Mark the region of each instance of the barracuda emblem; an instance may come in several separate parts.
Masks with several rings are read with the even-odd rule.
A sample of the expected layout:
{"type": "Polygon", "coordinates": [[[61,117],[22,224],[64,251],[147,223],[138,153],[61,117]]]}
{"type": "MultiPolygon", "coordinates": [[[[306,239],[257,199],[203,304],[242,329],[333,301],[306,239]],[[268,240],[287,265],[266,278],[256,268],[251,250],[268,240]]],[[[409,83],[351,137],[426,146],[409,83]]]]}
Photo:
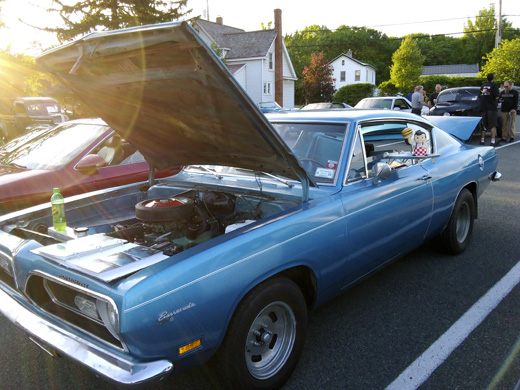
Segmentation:
{"type": "Polygon", "coordinates": [[[59,273],[58,278],[59,278],[76,285],[86,288],[88,288],[88,284],[84,283],[67,276],[60,274],[59,273]]]}
{"type": "Polygon", "coordinates": [[[196,306],[196,304],[192,302],[191,302],[183,307],[182,307],[170,312],[165,311],[158,316],[158,318],[157,322],[154,327],[157,327],[163,325],[174,320],[174,316],[184,311],[192,308],[196,306]]]}

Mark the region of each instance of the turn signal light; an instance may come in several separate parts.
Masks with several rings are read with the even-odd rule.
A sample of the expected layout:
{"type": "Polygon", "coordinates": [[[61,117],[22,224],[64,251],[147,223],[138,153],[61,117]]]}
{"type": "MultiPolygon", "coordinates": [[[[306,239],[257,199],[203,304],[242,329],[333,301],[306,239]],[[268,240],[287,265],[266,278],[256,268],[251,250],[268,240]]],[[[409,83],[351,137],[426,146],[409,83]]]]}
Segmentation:
{"type": "Polygon", "coordinates": [[[201,344],[201,339],[199,339],[195,341],[179,348],[179,355],[181,355],[190,351],[200,346],[201,344]]]}

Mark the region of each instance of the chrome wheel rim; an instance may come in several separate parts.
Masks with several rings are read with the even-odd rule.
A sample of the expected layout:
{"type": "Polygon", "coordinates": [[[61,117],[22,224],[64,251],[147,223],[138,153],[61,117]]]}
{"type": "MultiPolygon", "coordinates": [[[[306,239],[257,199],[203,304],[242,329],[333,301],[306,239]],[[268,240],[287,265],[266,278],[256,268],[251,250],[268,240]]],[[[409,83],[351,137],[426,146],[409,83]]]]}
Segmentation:
{"type": "Polygon", "coordinates": [[[469,206],[467,203],[463,203],[459,211],[456,226],[456,235],[458,243],[463,243],[467,237],[470,229],[471,223],[471,211],[469,206]]]}
{"type": "Polygon", "coordinates": [[[273,302],[264,308],[258,315],[253,322],[248,332],[245,349],[245,355],[247,368],[250,374],[256,379],[263,380],[270,378],[280,371],[288,360],[295,342],[296,332],[296,320],[293,311],[288,305],[283,302],[273,302]]]}

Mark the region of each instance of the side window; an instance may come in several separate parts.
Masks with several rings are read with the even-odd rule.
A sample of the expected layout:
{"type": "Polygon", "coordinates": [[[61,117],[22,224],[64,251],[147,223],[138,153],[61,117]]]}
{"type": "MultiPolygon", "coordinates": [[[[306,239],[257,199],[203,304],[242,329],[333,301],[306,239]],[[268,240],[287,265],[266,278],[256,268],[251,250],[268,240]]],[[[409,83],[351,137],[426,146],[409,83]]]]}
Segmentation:
{"type": "Polygon", "coordinates": [[[401,99],[396,99],[395,102],[394,108],[396,107],[400,109],[400,110],[404,110],[408,108],[408,107],[405,102],[401,99]]]}
{"type": "Polygon", "coordinates": [[[141,162],[145,161],[142,155],[134,147],[124,140],[118,135],[114,134],[103,142],[94,152],[105,160],[107,166],[123,165],[141,162]]]}
{"type": "Polygon", "coordinates": [[[367,167],[370,173],[371,167],[378,162],[384,162],[389,164],[392,169],[399,169],[422,162],[416,157],[426,157],[434,151],[430,128],[414,123],[388,121],[387,122],[368,123],[361,126],[361,132],[366,150],[367,160],[367,167]]]}
{"type": "Polygon", "coordinates": [[[356,181],[361,179],[366,178],[365,155],[359,132],[358,132],[350,162],[347,179],[348,182],[356,181]]]}

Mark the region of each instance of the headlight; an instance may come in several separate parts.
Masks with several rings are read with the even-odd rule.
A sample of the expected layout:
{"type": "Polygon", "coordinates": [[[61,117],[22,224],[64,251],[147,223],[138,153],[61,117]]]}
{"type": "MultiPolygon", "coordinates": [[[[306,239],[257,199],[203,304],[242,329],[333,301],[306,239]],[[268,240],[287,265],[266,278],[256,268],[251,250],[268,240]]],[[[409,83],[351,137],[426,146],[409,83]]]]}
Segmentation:
{"type": "Polygon", "coordinates": [[[104,324],[104,325],[115,338],[119,338],[118,333],[119,322],[117,309],[113,303],[105,301],[105,300],[81,294],[74,296],[74,302],[78,310],[84,315],[96,321],[104,324]]]}
{"type": "Polygon", "coordinates": [[[98,299],[96,303],[97,312],[101,318],[104,324],[112,335],[116,338],[119,339],[118,331],[119,327],[119,321],[117,309],[113,304],[98,299]]]}
{"type": "Polygon", "coordinates": [[[85,296],[81,295],[76,295],[74,298],[74,302],[76,306],[80,311],[83,314],[91,318],[98,320],[100,320],[100,318],[97,312],[96,308],[96,304],[95,300],[86,298],[85,296]]]}
{"type": "Polygon", "coordinates": [[[448,112],[446,112],[442,115],[445,116],[450,116],[450,113],[448,112]]]}

